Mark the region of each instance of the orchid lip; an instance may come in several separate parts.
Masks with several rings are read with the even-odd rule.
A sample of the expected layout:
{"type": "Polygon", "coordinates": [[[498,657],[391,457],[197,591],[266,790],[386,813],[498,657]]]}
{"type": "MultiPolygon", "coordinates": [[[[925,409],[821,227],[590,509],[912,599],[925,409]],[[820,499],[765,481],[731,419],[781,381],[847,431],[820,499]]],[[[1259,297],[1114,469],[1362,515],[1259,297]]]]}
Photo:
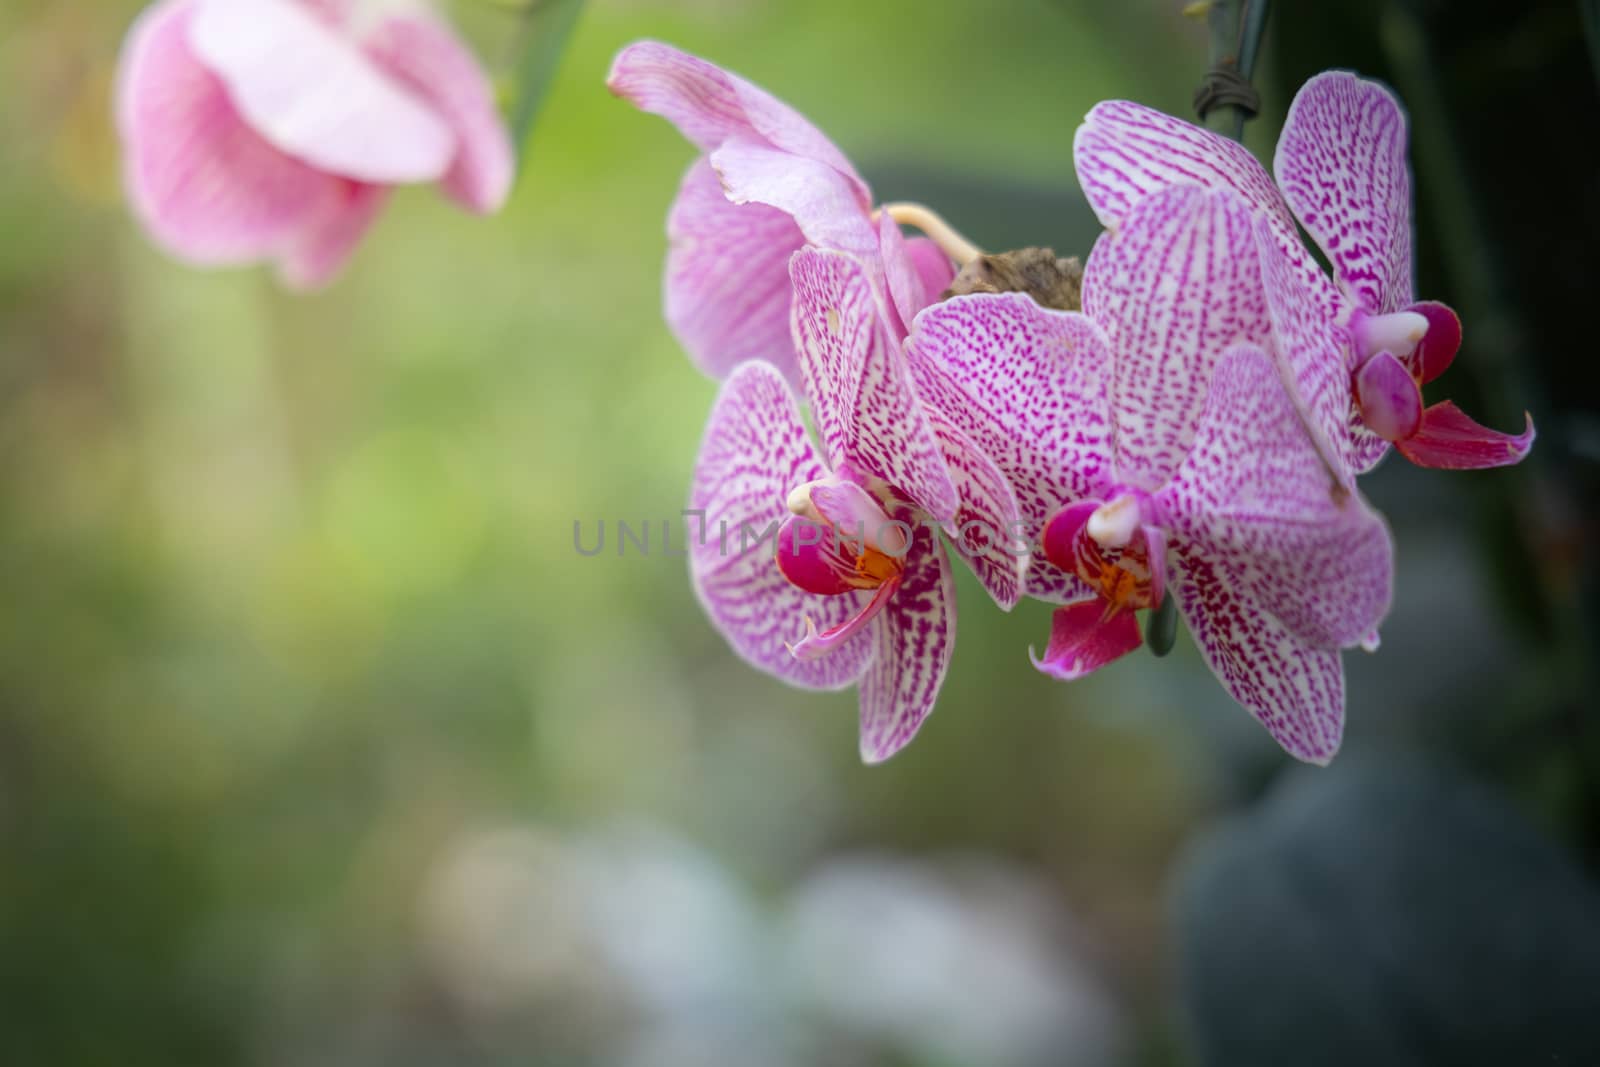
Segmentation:
{"type": "Polygon", "coordinates": [[[854,616],[845,622],[824,631],[818,631],[814,622],[808,615],[805,619],[806,634],[799,642],[792,644],[785,642],[785,646],[796,659],[804,661],[814,660],[831,652],[857,633],[877,616],[900,585],[900,577],[895,577],[880,585],[872,599],[854,616]]]}

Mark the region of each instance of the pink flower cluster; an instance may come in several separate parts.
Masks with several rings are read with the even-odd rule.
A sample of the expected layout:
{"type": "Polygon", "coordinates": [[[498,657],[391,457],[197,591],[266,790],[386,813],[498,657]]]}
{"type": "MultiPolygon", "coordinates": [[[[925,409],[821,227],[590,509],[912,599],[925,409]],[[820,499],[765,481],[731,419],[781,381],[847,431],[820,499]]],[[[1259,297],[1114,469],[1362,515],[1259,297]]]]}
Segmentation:
{"type": "Polygon", "coordinates": [[[1343,649],[1375,646],[1392,594],[1391,534],[1354,484],[1393,445],[1416,464],[1483,468],[1519,461],[1534,437],[1483,429],[1447,401],[1424,408],[1420,391],[1454,359],[1462,329],[1448,307],[1413,299],[1405,117],[1387,89],[1344,73],[1318,75],[1295,98],[1276,157],[1277,182],[1237,143],[1126,101],[1098,105],[1077,132],[1079,181],[1106,228],[1084,267],[1081,311],[1051,310],[1022,293],[977,292],[940,300],[956,266],[927,238],[906,239],[843,154],[801,115],[742,78],[662,44],[642,41],[618,55],[608,82],[613,92],[674,123],[699,150],[670,213],[665,316],[697,366],[723,382],[700,448],[690,499],[711,527],[776,529],[776,544],[730,552],[718,537],[691,545],[691,580],[712,622],[750,664],[798,687],[860,689],[862,758],[881,762],[906,745],[931,711],[949,665],[956,627],[950,552],[971,568],[1002,610],[1027,597],[1059,604],[1039,670],[1075,679],[1133,650],[1141,640],[1134,613],[1173,599],[1219,682],[1295,757],[1322,764],[1338,751],[1344,719],[1343,649]],[[1020,533],[1024,548],[958,535],[971,527],[1020,533]],[[1297,219],[1333,265],[1330,279],[1300,240],[1297,219]]]}

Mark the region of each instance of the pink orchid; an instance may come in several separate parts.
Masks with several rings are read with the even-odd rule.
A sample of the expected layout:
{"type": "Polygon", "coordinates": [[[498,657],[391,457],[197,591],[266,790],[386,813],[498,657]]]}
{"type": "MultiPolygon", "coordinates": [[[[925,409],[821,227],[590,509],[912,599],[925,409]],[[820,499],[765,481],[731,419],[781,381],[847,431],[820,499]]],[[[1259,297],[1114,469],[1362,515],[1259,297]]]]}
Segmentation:
{"type": "MultiPolygon", "coordinates": [[[[808,248],[795,255],[791,268],[794,297],[792,324],[800,375],[826,458],[813,446],[791,387],[771,362],[751,359],[730,371],[711,413],[694,473],[689,508],[702,516],[701,535],[690,539],[691,576],[712,622],[746,661],[790,684],[817,690],[860,685],[861,755],[869,763],[884,760],[907,744],[931,710],[947,669],[954,637],[955,607],[950,564],[935,530],[983,495],[964,487],[972,475],[947,467],[939,427],[914,396],[898,343],[888,330],[869,268],[846,254],[808,248]]],[[[1016,507],[1002,476],[977,455],[970,462],[1004,497],[994,508],[1016,507]]],[[[1005,515],[986,515],[986,522],[1004,523],[1005,515]]]]}
{"type": "Polygon", "coordinates": [[[485,74],[449,28],[420,10],[368,16],[351,0],[161,0],[138,17],[124,45],[116,91],[116,114],[125,150],[126,185],[134,210],[158,243],[184,261],[205,266],[272,260],[286,283],[301,289],[325,284],[338,272],[396,184],[438,181],[445,193],[473,212],[495,211],[506,199],[513,171],[513,152],[485,74]]]}
{"type": "Polygon", "coordinates": [[[763,359],[779,367],[792,383],[800,381],[790,329],[790,257],[805,245],[845,252],[867,264],[891,296],[883,309],[889,329],[900,339],[914,314],[939,296],[954,274],[948,258],[929,238],[903,239],[896,216],[934,229],[940,223],[923,209],[897,204],[875,213],[869,187],[838,148],[796,111],[753,84],[706,61],[660,43],[647,41],[628,46],[616,58],[606,83],[613,93],[673,123],[703,154],[690,166],[668,217],[669,250],[665,278],[665,318],[696,366],[717,379],[747,359],[763,359]]]}
{"type": "Polygon", "coordinates": [[[1292,104],[1273,160],[1277,183],[1242,145],[1194,125],[1127,101],[1097,104],[1076,134],[1075,155],[1080,184],[1103,224],[1115,231],[1144,197],[1175,184],[1230,189],[1243,197],[1257,215],[1259,255],[1278,355],[1319,446],[1346,484],[1378,463],[1391,443],[1418,466],[1461,469],[1501,466],[1521,461],[1535,438],[1530,417],[1523,434],[1509,435],[1480,426],[1448,400],[1423,408],[1420,389],[1449,367],[1461,342],[1461,326],[1454,312],[1442,303],[1414,300],[1406,120],[1398,102],[1386,88],[1346,72],[1326,72],[1305,83],[1292,104]],[[1299,238],[1296,219],[1324,251],[1338,282],[1331,283],[1299,238]]]}
{"type": "Polygon", "coordinates": [[[1025,593],[1061,603],[1039,669],[1063,679],[1076,679],[1136,648],[1141,639],[1132,613],[1173,595],[1206,661],[1230,694],[1256,716],[1289,753],[1322,764],[1336,753],[1342,732],[1344,697],[1340,650],[1368,639],[1389,608],[1393,549],[1383,520],[1333,478],[1267,352],[1257,342],[1269,314],[1258,282],[1251,209],[1233,192],[1176,185],[1131,204],[1117,231],[1097,245],[1085,274],[1084,304],[1100,306],[1101,315],[1043,309],[1021,293],[951,298],[919,314],[905,350],[920,398],[949,417],[1012,483],[1024,525],[1044,550],[1029,563],[1025,593]]]}

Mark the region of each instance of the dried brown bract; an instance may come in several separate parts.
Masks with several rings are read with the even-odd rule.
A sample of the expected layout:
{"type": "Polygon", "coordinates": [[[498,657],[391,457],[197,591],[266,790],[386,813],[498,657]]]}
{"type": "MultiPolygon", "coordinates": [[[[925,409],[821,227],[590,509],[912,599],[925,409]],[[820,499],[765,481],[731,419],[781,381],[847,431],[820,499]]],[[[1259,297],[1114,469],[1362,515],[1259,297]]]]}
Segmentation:
{"type": "Polygon", "coordinates": [[[1077,257],[1058,258],[1051,248],[1029,247],[1008,252],[982,255],[964,265],[940,299],[973,293],[1025,292],[1043,307],[1074,311],[1081,309],[1082,264],[1077,257]]]}

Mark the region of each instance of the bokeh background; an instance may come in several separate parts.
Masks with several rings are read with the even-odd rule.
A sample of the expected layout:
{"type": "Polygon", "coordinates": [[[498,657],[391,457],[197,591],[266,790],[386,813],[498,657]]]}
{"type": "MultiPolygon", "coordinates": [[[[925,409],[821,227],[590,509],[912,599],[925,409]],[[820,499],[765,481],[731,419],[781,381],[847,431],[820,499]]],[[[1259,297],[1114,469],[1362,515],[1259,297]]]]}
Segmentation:
{"type": "MultiPolygon", "coordinates": [[[[855,159],[882,199],[924,199],[987,248],[1042,244],[1084,255],[1096,232],[1071,175],[1071,132],[1096,99],[1127,96],[1181,115],[1206,64],[1206,31],[1170,3],[596,0],[586,5],[528,143],[518,192],[501,218],[470,220],[424,189],[400,194],[337,285],[311,298],[284,294],[263,271],[195,273],[149,247],[121,204],[108,100],[116,49],[138,3],[9,0],[0,11],[0,880],[0,1061],[10,1064],[500,1065],[1008,1067],[1012,1065],[1600,1063],[1600,732],[1595,719],[1595,239],[1600,236],[1599,97],[1575,4],[1407,3],[1276,4],[1248,143],[1266,158],[1293,87],[1323,67],[1349,66],[1394,83],[1412,110],[1422,293],[1459,307],[1468,341],[1442,387],[1490,424],[1509,429],[1531,407],[1542,432],[1531,461],[1511,471],[1419,472],[1392,457],[1366,486],[1398,537],[1398,597],[1378,655],[1350,654],[1347,748],[1327,771],[1294,766],[1210,678],[1185,636],[1167,660],[1141,653],[1070,687],[1033,672],[1026,654],[1048,631],[1044,604],[1001,616],[963,574],[958,652],[937,712],[911,748],[878,769],[857,762],[853,696],[794,693],[743,666],[708,626],[659,530],[677,518],[713,385],[690,367],[659,319],[664,215],[692,151],[666,124],[609,97],[602,84],[611,55],[630,39],[659,36],[742,72],[801,108],[855,159]],[[617,521],[652,525],[651,552],[617,551],[617,521]]],[[[515,12],[460,0],[450,10],[508,87],[526,50],[515,12]]]]}

